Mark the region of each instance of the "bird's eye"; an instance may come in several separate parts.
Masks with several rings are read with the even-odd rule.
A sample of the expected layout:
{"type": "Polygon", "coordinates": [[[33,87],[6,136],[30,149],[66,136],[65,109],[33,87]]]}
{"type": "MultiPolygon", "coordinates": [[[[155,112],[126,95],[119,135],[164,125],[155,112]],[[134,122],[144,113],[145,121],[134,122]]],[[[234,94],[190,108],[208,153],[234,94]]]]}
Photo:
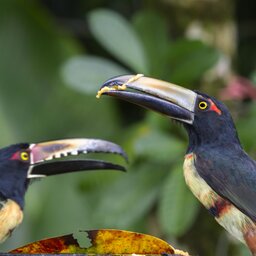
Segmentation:
{"type": "Polygon", "coordinates": [[[207,102],[203,101],[200,101],[198,107],[199,105],[199,109],[204,110],[208,107],[208,106],[207,102]]]}
{"type": "Polygon", "coordinates": [[[24,151],[20,153],[20,159],[23,161],[28,161],[29,159],[29,153],[25,151],[24,151]]]}

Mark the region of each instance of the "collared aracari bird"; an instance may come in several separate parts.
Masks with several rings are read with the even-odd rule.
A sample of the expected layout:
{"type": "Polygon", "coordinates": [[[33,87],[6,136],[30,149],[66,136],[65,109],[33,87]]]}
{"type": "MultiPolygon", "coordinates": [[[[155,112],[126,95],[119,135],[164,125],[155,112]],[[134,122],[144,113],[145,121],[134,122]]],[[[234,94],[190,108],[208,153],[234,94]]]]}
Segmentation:
{"type": "Polygon", "coordinates": [[[139,75],[135,76],[128,75],[115,77],[105,82],[98,93],[98,97],[102,94],[113,96],[155,111],[171,118],[183,124],[188,134],[189,139],[189,143],[185,158],[183,169],[186,183],[193,193],[215,218],[219,224],[225,228],[228,232],[247,245],[251,251],[253,255],[256,255],[256,162],[248,156],[241,146],[233,120],[230,113],[225,105],[221,102],[203,93],[191,90],[163,81],[139,75]]]}
{"type": "Polygon", "coordinates": [[[104,161],[99,160],[73,159],[73,157],[61,161],[56,159],[74,155],[100,152],[105,153],[112,153],[121,155],[126,159],[126,155],[120,146],[111,142],[97,139],[65,139],[34,144],[24,143],[16,144],[0,149],[0,242],[3,242],[22,221],[23,217],[24,197],[31,180],[35,178],[39,178],[58,174],[67,173],[85,170],[105,170],[109,169],[125,171],[124,167],[119,165],[104,161]]]}

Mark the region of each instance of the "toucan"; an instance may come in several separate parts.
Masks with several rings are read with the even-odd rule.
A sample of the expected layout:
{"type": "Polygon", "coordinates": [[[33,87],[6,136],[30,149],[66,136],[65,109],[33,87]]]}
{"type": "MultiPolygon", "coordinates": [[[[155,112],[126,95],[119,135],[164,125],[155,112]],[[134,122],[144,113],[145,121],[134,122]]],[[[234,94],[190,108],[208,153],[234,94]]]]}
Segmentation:
{"type": "Polygon", "coordinates": [[[184,175],[186,183],[192,192],[197,198],[209,211],[214,217],[220,225],[224,227],[229,233],[247,245],[253,255],[256,255],[256,162],[248,156],[241,145],[232,117],[227,107],[220,101],[204,93],[197,91],[193,91],[171,83],[148,77],[139,74],[135,76],[131,75],[118,76],[110,79],[105,82],[98,93],[98,98],[101,94],[109,95],[141,106],[160,113],[184,125],[187,132],[189,141],[183,167],[184,175]]]}
{"type": "Polygon", "coordinates": [[[105,170],[110,169],[115,170],[126,171],[123,166],[100,160],[80,159],[75,155],[100,152],[118,154],[127,159],[126,155],[122,148],[118,145],[108,141],[97,139],[88,139],[82,138],[80,139],[68,139],[51,141],[33,144],[25,143],[14,144],[0,149],[0,242],[4,242],[16,227],[21,223],[23,218],[24,198],[31,180],[48,176],[85,170],[105,170]],[[66,157],[68,159],[61,160],[66,157]]]}

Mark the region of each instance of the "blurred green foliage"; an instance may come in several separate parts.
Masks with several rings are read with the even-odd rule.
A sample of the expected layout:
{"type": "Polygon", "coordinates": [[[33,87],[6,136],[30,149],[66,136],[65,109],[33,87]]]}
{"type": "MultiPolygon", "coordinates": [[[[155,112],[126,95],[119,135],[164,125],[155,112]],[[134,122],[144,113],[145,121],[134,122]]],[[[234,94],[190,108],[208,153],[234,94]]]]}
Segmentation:
{"type": "MultiPolygon", "coordinates": [[[[225,246],[219,246],[226,243],[226,248],[232,243],[231,249],[237,255],[248,255],[243,246],[233,244],[192,195],[185,184],[182,172],[183,157],[186,151],[187,139],[181,127],[154,113],[150,113],[128,104],[103,97],[100,101],[95,98],[96,93],[102,83],[112,76],[130,73],[140,73],[176,83],[194,89],[200,89],[204,73],[216,65],[221,55],[219,50],[198,40],[190,40],[178,35],[175,39],[170,36],[170,26],[167,15],[159,10],[143,7],[133,12],[128,18],[114,10],[102,8],[100,1],[89,1],[88,6],[91,11],[86,10],[86,17],[82,22],[85,32],[87,26],[86,39],[81,41],[57,23],[52,14],[36,1],[23,1],[13,0],[0,3],[0,46],[1,50],[0,67],[0,122],[2,134],[0,138],[1,146],[20,141],[33,142],[52,139],[72,137],[97,137],[111,140],[122,145],[130,157],[130,161],[127,175],[113,172],[101,173],[72,174],[48,178],[31,186],[26,198],[25,217],[24,222],[0,249],[4,251],[38,239],[70,233],[75,230],[109,228],[133,230],[157,235],[178,247],[189,250],[191,254],[212,255],[226,255],[225,246]]],[[[248,132],[248,127],[255,127],[255,103],[250,103],[237,123],[245,148],[252,154],[256,144],[251,138],[252,133],[248,132]]],[[[210,83],[216,93],[221,87],[210,83]]],[[[233,111],[241,107],[234,105],[233,111]]],[[[127,8],[124,0],[122,8],[127,8]]],[[[255,71],[251,78],[255,80],[255,71]]]]}

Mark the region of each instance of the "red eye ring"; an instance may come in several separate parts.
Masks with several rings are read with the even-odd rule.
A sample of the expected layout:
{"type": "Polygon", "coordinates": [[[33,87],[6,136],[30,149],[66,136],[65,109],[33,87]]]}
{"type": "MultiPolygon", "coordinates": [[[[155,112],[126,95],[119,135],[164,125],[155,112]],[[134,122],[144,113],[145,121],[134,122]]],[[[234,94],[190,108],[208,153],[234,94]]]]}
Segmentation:
{"type": "Polygon", "coordinates": [[[22,151],[19,151],[13,154],[10,159],[12,160],[16,160],[20,161],[27,162],[30,160],[30,155],[29,151],[25,151],[26,150],[22,151]]]}

